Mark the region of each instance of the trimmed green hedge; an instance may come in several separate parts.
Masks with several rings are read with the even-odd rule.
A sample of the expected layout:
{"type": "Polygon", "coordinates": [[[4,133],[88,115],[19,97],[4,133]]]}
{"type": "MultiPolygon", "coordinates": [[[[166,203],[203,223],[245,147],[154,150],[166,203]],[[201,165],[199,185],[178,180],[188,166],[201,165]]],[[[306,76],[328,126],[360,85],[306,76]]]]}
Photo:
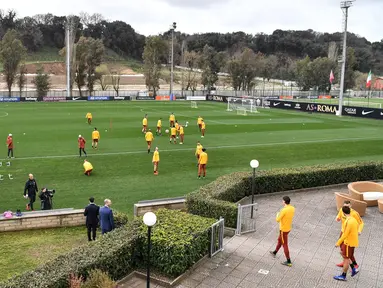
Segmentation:
{"type": "MultiPolygon", "coordinates": [[[[350,162],[348,163],[332,164],[292,168],[288,168],[258,171],[256,175],[255,188],[255,193],[263,194],[322,186],[368,180],[383,179],[383,162],[350,162]]],[[[237,205],[234,203],[251,194],[251,173],[245,172],[237,172],[220,177],[216,180],[187,195],[186,205],[189,213],[211,218],[218,219],[222,216],[225,220],[225,226],[236,228],[237,216],[237,205]]]]}
{"type": "MultiPolygon", "coordinates": [[[[137,268],[146,267],[147,243],[147,228],[143,223],[142,219],[135,220],[105,235],[99,240],[77,248],[41,266],[34,270],[15,277],[0,285],[0,288],[69,288],[69,274],[74,274],[86,278],[91,270],[98,269],[109,274],[112,279],[117,280],[122,278],[137,268]]],[[[208,219],[178,211],[164,210],[156,211],[158,222],[153,228],[152,243],[151,266],[158,272],[171,276],[177,276],[181,274],[208,253],[209,243],[209,228],[216,220],[208,219]]],[[[125,222],[127,218],[120,213],[118,223],[125,222]]],[[[23,259],[16,259],[16,261],[23,261],[23,259]]]]}
{"type": "MultiPolygon", "coordinates": [[[[158,221],[152,231],[152,236],[151,265],[155,270],[170,276],[178,276],[187,270],[199,260],[203,257],[208,254],[209,244],[210,243],[209,230],[211,226],[216,220],[197,216],[174,210],[159,209],[156,213],[158,221]]],[[[140,237],[145,241],[139,242],[142,246],[138,249],[142,251],[140,263],[146,263],[147,255],[147,227],[141,224],[140,228],[141,230],[140,237]]]]}

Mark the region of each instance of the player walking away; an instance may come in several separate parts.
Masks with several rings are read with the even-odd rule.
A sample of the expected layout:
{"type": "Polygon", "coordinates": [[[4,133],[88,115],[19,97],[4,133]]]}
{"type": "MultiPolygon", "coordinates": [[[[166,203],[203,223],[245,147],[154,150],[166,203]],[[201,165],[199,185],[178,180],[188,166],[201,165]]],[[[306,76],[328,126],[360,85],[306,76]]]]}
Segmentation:
{"type": "Polygon", "coordinates": [[[79,134],[78,141],[79,150],[79,154],[80,158],[82,155],[82,151],[87,158],[87,152],[86,154],[85,148],[86,140],[80,135],[79,134]]]}
{"type": "MultiPolygon", "coordinates": [[[[360,216],[358,212],[351,208],[351,203],[349,200],[345,200],[343,206],[345,207],[349,207],[350,209],[350,216],[354,218],[358,223],[358,234],[360,235],[364,227],[364,223],[360,216]]],[[[342,208],[341,208],[336,218],[337,222],[341,221],[342,225],[340,236],[340,239],[345,230],[345,223],[347,218],[345,214],[343,212],[342,208]]],[[[354,254],[350,259],[355,268],[358,269],[359,267],[355,259],[354,254]]],[[[343,267],[344,265],[344,261],[336,265],[339,267],[343,267]]],[[[342,253],[342,247],[345,243],[341,243],[340,247],[342,253]]]]}
{"type": "Polygon", "coordinates": [[[206,167],[208,160],[208,156],[205,148],[203,148],[199,158],[198,165],[199,163],[198,172],[198,179],[201,179],[201,174],[203,177],[204,180],[206,176],[206,167]]]}
{"type": "Polygon", "coordinates": [[[9,134],[7,138],[6,143],[8,150],[8,154],[7,154],[8,156],[6,157],[10,158],[14,158],[13,150],[14,148],[13,142],[13,138],[12,134],[9,134]]]}
{"type": "Polygon", "coordinates": [[[177,131],[174,125],[171,127],[171,131],[170,142],[171,144],[173,139],[173,143],[176,144],[177,144],[176,135],[177,131]]]}
{"type": "Polygon", "coordinates": [[[98,143],[100,138],[100,134],[98,130],[96,129],[98,128],[94,128],[94,131],[92,133],[92,148],[94,149],[98,149],[98,143]]]}
{"type": "Polygon", "coordinates": [[[84,171],[84,175],[90,176],[91,172],[93,171],[93,167],[91,163],[86,160],[85,159],[83,165],[84,171]]]}
{"type": "Polygon", "coordinates": [[[149,129],[147,133],[146,131],[145,138],[146,142],[147,140],[148,150],[148,155],[150,152],[151,148],[151,144],[154,139],[153,132],[152,134],[151,129],[149,129]]]}
{"type": "Polygon", "coordinates": [[[200,132],[201,132],[203,118],[200,116],[198,116],[197,124],[200,132]]]}
{"type": "Polygon", "coordinates": [[[157,123],[157,127],[156,134],[158,136],[162,136],[161,130],[162,126],[162,118],[160,118],[157,123]]]}
{"type": "Polygon", "coordinates": [[[201,125],[201,134],[202,132],[201,138],[204,138],[205,134],[205,130],[206,126],[205,122],[202,120],[201,125]]]}
{"type": "Polygon", "coordinates": [[[178,120],[175,121],[175,125],[177,136],[177,140],[178,138],[179,132],[179,128],[180,126],[178,122],[178,120]]]}
{"type": "Polygon", "coordinates": [[[88,112],[86,115],[87,122],[90,126],[92,123],[92,113],[88,112]]]}
{"type": "Polygon", "coordinates": [[[170,127],[173,127],[175,123],[175,116],[173,112],[172,112],[170,116],[169,117],[169,121],[170,127]]]}
{"type": "Polygon", "coordinates": [[[277,245],[274,251],[270,251],[271,255],[275,257],[281,247],[283,246],[284,252],[287,260],[284,262],[282,262],[283,265],[291,267],[292,265],[289,252],[288,243],[288,235],[291,230],[293,218],[295,213],[295,209],[290,203],[290,197],[284,195],[283,200],[284,206],[276,216],[276,220],[279,224],[279,229],[280,231],[277,245]]]}
{"type": "Polygon", "coordinates": [[[142,133],[146,133],[147,129],[148,122],[147,115],[146,113],[142,121],[143,128],[142,129],[142,133]]]}
{"type": "Polygon", "coordinates": [[[197,141],[197,145],[195,155],[197,159],[197,167],[200,165],[198,164],[199,162],[200,155],[202,152],[203,147],[201,143],[199,142],[201,141],[197,141]]]}
{"type": "Polygon", "coordinates": [[[154,175],[158,175],[158,167],[160,159],[159,150],[158,152],[158,147],[156,147],[154,152],[153,155],[152,162],[154,166],[154,175]]]}
{"type": "Polygon", "coordinates": [[[24,195],[24,198],[28,198],[29,199],[29,203],[26,206],[26,210],[30,210],[34,211],[33,203],[35,202],[36,198],[36,194],[38,193],[38,189],[36,180],[34,178],[33,174],[30,174],[29,173],[27,182],[26,182],[23,195],[24,195]]]}
{"type": "Polygon", "coordinates": [[[338,247],[340,246],[342,250],[342,255],[344,259],[343,266],[343,273],[338,276],[334,276],[334,280],[346,281],[346,277],[349,266],[352,270],[351,277],[353,277],[359,272],[351,262],[351,258],[353,258],[355,249],[358,245],[358,230],[359,225],[356,219],[351,216],[351,208],[347,206],[342,206],[342,212],[346,215],[345,225],[345,229],[335,246],[338,247]]]}
{"type": "Polygon", "coordinates": [[[184,127],[181,125],[180,124],[179,130],[180,140],[180,144],[182,145],[184,141],[184,127]]]}

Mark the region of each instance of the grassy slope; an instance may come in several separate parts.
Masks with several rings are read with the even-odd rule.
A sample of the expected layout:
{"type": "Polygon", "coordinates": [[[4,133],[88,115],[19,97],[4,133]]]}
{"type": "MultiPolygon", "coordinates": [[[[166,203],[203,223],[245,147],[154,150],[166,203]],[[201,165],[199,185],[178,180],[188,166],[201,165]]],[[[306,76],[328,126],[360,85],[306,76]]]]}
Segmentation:
{"type": "Polygon", "coordinates": [[[294,113],[278,110],[263,110],[258,115],[238,116],[233,112],[226,112],[223,105],[212,103],[199,103],[199,109],[192,110],[187,102],[170,103],[146,102],[105,102],[101,103],[39,103],[11,104],[0,106],[0,116],[7,112],[9,116],[0,118],[0,135],[5,138],[8,133],[13,133],[16,144],[15,151],[18,158],[12,161],[12,167],[0,167],[1,174],[13,173],[14,180],[6,179],[0,183],[2,194],[7,196],[0,202],[0,210],[23,208],[25,203],[22,197],[23,186],[28,173],[34,173],[38,181],[40,187],[45,186],[56,189],[55,207],[83,207],[91,195],[95,196],[98,203],[107,197],[112,199],[114,208],[131,213],[135,202],[143,200],[184,195],[189,192],[225,173],[248,169],[249,161],[254,158],[260,160],[262,169],[337,162],[355,159],[382,159],[380,151],[383,129],[379,121],[350,118],[336,118],[332,115],[311,115],[304,113],[294,113]],[[181,123],[189,121],[191,127],[186,128],[186,145],[170,145],[166,136],[156,138],[154,144],[161,148],[160,176],[156,177],[152,175],[151,155],[146,154],[146,144],[141,133],[141,121],[144,113],[149,113],[149,125],[154,128],[157,118],[163,117],[166,124],[168,115],[173,110],[181,123]],[[100,150],[93,152],[88,143],[89,159],[95,168],[93,177],[82,176],[82,160],[77,157],[77,136],[82,133],[89,142],[92,128],[85,123],[84,115],[88,110],[94,113],[94,124],[101,132],[100,150]],[[208,178],[204,182],[197,180],[194,153],[196,141],[201,139],[194,124],[199,113],[205,118],[207,123],[207,136],[202,142],[209,152],[208,178]],[[57,158],[49,157],[61,155],[65,157],[57,158]],[[111,119],[113,129],[109,131],[111,119]]]}
{"type": "Polygon", "coordinates": [[[0,233],[0,243],[2,243],[0,249],[0,281],[4,280],[10,277],[34,268],[43,263],[54,258],[59,255],[77,246],[87,243],[86,233],[84,227],[79,227],[77,228],[66,228],[54,229],[17,232],[0,233]]]}

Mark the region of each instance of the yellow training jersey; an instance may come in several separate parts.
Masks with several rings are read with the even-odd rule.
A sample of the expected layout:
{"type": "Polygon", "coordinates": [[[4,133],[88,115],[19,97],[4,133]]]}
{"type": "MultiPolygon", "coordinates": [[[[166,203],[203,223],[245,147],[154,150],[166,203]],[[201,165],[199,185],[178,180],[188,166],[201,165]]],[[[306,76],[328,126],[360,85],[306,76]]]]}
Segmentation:
{"type": "Polygon", "coordinates": [[[179,130],[179,126],[181,126],[177,123],[175,123],[175,127],[177,131],[179,130]]]}
{"type": "Polygon", "coordinates": [[[172,127],[171,130],[171,135],[174,136],[176,135],[176,131],[177,131],[175,127],[172,127]]]}
{"type": "Polygon", "coordinates": [[[145,135],[146,142],[147,141],[151,141],[149,142],[153,141],[154,137],[152,133],[153,132],[147,132],[145,135]]]}
{"type": "Polygon", "coordinates": [[[159,152],[157,151],[156,150],[153,154],[152,162],[159,162],[160,160],[159,152]]]}
{"type": "Polygon", "coordinates": [[[201,117],[199,117],[197,121],[197,124],[202,124],[203,118],[201,117]]]}
{"type": "Polygon", "coordinates": [[[162,127],[162,121],[160,120],[158,120],[157,125],[157,127],[162,127]]]}
{"type": "Polygon", "coordinates": [[[276,221],[280,224],[280,231],[284,232],[288,232],[291,231],[292,227],[292,223],[295,212],[295,208],[294,207],[290,205],[286,205],[286,206],[282,208],[280,212],[278,213],[276,217],[276,221]]]}
{"type": "Polygon", "coordinates": [[[145,126],[147,126],[148,121],[147,118],[144,118],[142,121],[142,125],[145,126]]]}
{"type": "Polygon", "coordinates": [[[89,162],[84,162],[83,166],[85,171],[85,172],[91,170],[93,170],[93,167],[91,163],[89,162]]]}
{"type": "Polygon", "coordinates": [[[86,116],[87,119],[92,119],[92,113],[87,113],[86,116]]]}
{"type": "Polygon", "coordinates": [[[180,135],[184,135],[184,128],[182,125],[179,129],[179,133],[180,135]]]}
{"type": "MultiPolygon", "coordinates": [[[[358,223],[358,232],[361,233],[364,227],[364,223],[360,216],[358,212],[351,208],[350,216],[354,218],[358,223]]],[[[345,214],[343,212],[341,207],[337,216],[337,219],[340,219],[342,224],[342,227],[341,232],[343,233],[345,229],[345,223],[347,218],[345,214]]]]}
{"type": "Polygon", "coordinates": [[[169,117],[169,121],[173,121],[174,123],[175,119],[175,115],[173,114],[172,113],[169,117]]]}
{"type": "Polygon", "coordinates": [[[208,160],[208,156],[206,152],[202,152],[200,155],[200,157],[198,161],[199,164],[207,164],[208,160]]]}
{"type": "Polygon", "coordinates": [[[202,125],[201,129],[205,129],[206,127],[206,126],[205,122],[202,122],[202,125]]]}
{"type": "Polygon", "coordinates": [[[342,243],[343,243],[348,246],[353,247],[358,247],[358,227],[359,225],[357,221],[354,217],[348,217],[345,222],[345,230],[342,234],[341,238],[338,240],[337,245],[338,246],[342,243]]]}
{"type": "Polygon", "coordinates": [[[203,146],[200,144],[198,144],[196,150],[195,155],[200,155],[202,152],[203,146]]]}
{"type": "Polygon", "coordinates": [[[92,132],[92,138],[93,140],[97,140],[100,139],[100,135],[99,131],[96,131],[96,130],[92,132]]]}

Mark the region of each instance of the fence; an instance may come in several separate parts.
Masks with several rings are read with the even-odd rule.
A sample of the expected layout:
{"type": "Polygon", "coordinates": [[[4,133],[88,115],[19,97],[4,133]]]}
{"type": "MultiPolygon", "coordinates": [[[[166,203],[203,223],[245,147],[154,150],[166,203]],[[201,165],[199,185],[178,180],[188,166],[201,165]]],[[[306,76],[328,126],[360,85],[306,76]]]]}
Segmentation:
{"type": "Polygon", "coordinates": [[[209,257],[213,257],[214,256],[218,253],[223,250],[224,227],[224,219],[220,217],[220,220],[212,225],[211,228],[211,237],[210,246],[209,257]]]}
{"type": "Polygon", "coordinates": [[[252,203],[254,204],[242,205],[238,204],[237,224],[236,235],[240,235],[244,233],[247,233],[256,231],[256,212],[258,209],[258,204],[256,203],[252,203]]]}

